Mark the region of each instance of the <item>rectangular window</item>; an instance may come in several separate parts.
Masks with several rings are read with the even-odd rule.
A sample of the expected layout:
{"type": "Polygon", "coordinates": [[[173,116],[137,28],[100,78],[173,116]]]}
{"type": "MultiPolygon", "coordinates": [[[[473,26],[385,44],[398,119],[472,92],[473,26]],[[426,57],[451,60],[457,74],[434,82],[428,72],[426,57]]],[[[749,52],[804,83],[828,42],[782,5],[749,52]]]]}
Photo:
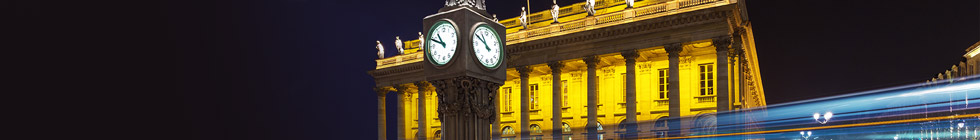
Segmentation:
{"type": "Polygon", "coordinates": [[[502,91],[502,96],[499,98],[503,99],[501,100],[503,103],[504,112],[510,112],[511,110],[511,96],[512,88],[510,87],[504,87],[502,91]]]}
{"type": "Polygon", "coordinates": [[[562,107],[569,107],[568,102],[568,89],[567,80],[562,80],[561,83],[562,105],[562,107]]]}
{"type": "Polygon", "coordinates": [[[530,87],[529,92],[530,90],[530,100],[531,108],[532,110],[537,109],[538,109],[538,95],[536,94],[538,89],[538,84],[531,84],[530,87]]]}
{"type": "Polygon", "coordinates": [[[659,94],[659,98],[662,99],[668,99],[669,85],[668,79],[669,73],[669,69],[659,69],[658,71],[659,75],[658,82],[659,80],[658,86],[659,94]]]}
{"type": "Polygon", "coordinates": [[[700,79],[699,81],[700,85],[700,95],[713,95],[714,93],[713,89],[714,85],[713,65],[712,63],[708,63],[706,64],[699,64],[700,76],[699,75],[700,79]]]}

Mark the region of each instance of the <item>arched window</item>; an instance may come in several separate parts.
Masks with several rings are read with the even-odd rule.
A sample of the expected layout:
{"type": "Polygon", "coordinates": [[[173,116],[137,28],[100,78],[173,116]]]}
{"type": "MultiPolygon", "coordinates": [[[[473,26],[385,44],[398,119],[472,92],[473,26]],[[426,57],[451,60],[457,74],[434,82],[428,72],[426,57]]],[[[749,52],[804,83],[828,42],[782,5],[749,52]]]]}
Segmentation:
{"type": "Polygon", "coordinates": [[[532,124],[529,129],[531,129],[529,130],[533,133],[542,133],[540,126],[536,124],[532,124]]]}
{"type": "Polygon", "coordinates": [[[655,130],[655,137],[660,138],[666,137],[667,132],[668,128],[668,124],[666,117],[659,117],[654,123],[652,130],[655,130]]]}
{"type": "Polygon", "coordinates": [[[597,127],[596,129],[599,131],[603,131],[604,130],[602,125],[601,122],[597,122],[596,128],[597,127]]]}
{"type": "Polygon", "coordinates": [[[437,132],[436,130],[433,136],[434,137],[437,139],[441,139],[442,137],[441,138],[442,134],[441,136],[441,130],[437,130],[437,132]]]}
{"type": "Polygon", "coordinates": [[[568,126],[568,123],[562,122],[562,126],[563,132],[571,132],[571,128],[569,124],[568,126]]]}
{"type": "Polygon", "coordinates": [[[515,134],[515,132],[512,127],[508,126],[507,126],[503,128],[502,131],[503,135],[511,135],[515,134]]]}

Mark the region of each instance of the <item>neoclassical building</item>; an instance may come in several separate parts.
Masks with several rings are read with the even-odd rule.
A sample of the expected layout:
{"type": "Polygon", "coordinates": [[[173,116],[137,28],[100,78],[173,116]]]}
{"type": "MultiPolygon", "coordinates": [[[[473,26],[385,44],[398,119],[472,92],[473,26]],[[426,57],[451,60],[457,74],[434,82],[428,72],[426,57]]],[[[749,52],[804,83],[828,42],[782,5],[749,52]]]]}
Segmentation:
{"type": "MultiPolygon", "coordinates": [[[[751,27],[744,3],[738,0],[647,0],[632,2],[620,0],[595,0],[593,7],[586,2],[563,6],[556,13],[550,10],[527,14],[525,23],[518,17],[499,20],[506,28],[506,80],[493,100],[496,105],[495,122],[489,126],[495,139],[587,138],[616,139],[624,136],[647,138],[688,134],[712,129],[686,130],[690,128],[710,128],[716,125],[713,113],[762,107],[766,105],[751,27]],[[680,134],[668,134],[668,128],[681,128],[680,134]],[[668,123],[667,118],[684,118],[668,123]]],[[[405,41],[405,53],[376,60],[377,68],[368,72],[375,80],[379,106],[379,138],[394,137],[401,139],[440,139],[442,122],[437,116],[437,94],[422,72],[424,54],[419,51],[420,40],[405,41]],[[398,103],[392,108],[386,108],[385,98],[395,98],[398,103]],[[385,136],[388,127],[396,127],[397,136],[385,136]],[[397,119],[397,124],[385,124],[386,117],[397,119]],[[385,114],[385,109],[396,109],[397,114],[385,114]],[[385,97],[390,92],[395,92],[397,97],[385,97]]]]}
{"type": "Polygon", "coordinates": [[[931,83],[946,83],[941,80],[954,80],[957,78],[972,76],[980,74],[980,57],[977,55],[980,54],[980,42],[976,42],[976,43],[970,46],[966,49],[966,53],[962,56],[963,60],[953,65],[948,69],[938,74],[931,79],[927,81],[928,85],[934,85],[931,83]]]}

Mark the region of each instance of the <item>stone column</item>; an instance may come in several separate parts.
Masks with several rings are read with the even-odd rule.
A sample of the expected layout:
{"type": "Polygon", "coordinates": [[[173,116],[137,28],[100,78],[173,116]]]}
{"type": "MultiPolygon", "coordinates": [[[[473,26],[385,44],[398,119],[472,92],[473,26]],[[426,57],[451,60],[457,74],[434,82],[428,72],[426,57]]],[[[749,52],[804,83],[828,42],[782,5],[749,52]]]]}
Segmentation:
{"type": "Polygon", "coordinates": [[[378,102],[378,139],[381,140],[385,140],[386,138],[386,123],[385,100],[385,96],[389,91],[388,89],[382,88],[375,88],[376,94],[377,92],[378,102]]]}
{"type": "Polygon", "coordinates": [[[397,114],[396,119],[397,128],[396,130],[397,134],[396,139],[405,139],[406,137],[405,131],[406,127],[405,120],[406,115],[405,114],[406,109],[405,104],[409,97],[403,90],[398,90],[400,91],[396,92],[397,97],[396,110],[397,114]]]}
{"type": "Polygon", "coordinates": [[[429,85],[430,84],[424,81],[422,81],[414,83],[417,88],[418,99],[417,103],[418,119],[418,134],[417,139],[422,140],[427,139],[427,127],[426,108],[426,98],[427,94],[425,92],[429,85]]]}
{"type": "Polygon", "coordinates": [[[587,106],[588,104],[587,110],[588,114],[586,127],[587,133],[588,131],[587,138],[589,140],[593,140],[598,139],[597,120],[597,101],[596,72],[597,64],[600,59],[595,56],[588,56],[582,59],[587,65],[587,106]]]}
{"type": "MultiPolygon", "coordinates": [[[[738,101],[742,104],[740,108],[737,112],[735,124],[743,124],[747,122],[745,112],[741,110],[746,108],[745,95],[747,86],[745,82],[745,74],[746,60],[744,57],[744,52],[742,44],[741,36],[745,32],[744,28],[738,27],[735,31],[732,36],[732,51],[730,52],[732,59],[738,64],[732,67],[737,67],[733,73],[733,74],[738,75],[738,80],[733,84],[738,84],[738,90],[732,90],[738,92],[733,96],[738,96],[738,101]]],[[[746,132],[745,130],[749,128],[747,125],[743,125],[735,132],[746,132]]],[[[747,139],[747,137],[740,137],[744,139],[747,139]]]]}
{"type": "Polygon", "coordinates": [[[551,68],[553,84],[552,83],[553,90],[552,88],[553,93],[552,97],[553,101],[552,108],[552,112],[553,116],[552,121],[553,122],[552,127],[552,133],[553,139],[561,139],[562,133],[563,132],[562,125],[562,117],[561,110],[563,106],[562,101],[562,96],[561,73],[561,69],[565,65],[559,61],[554,61],[556,62],[551,62],[547,65],[551,68]]]}
{"type": "Polygon", "coordinates": [[[731,106],[731,100],[729,96],[731,94],[728,89],[728,63],[729,45],[731,44],[731,40],[730,36],[721,36],[723,37],[714,38],[712,42],[716,49],[716,59],[717,63],[716,70],[715,74],[717,78],[715,84],[715,89],[717,90],[716,97],[716,106],[717,112],[722,112],[730,110],[731,106]]]}
{"type": "Polygon", "coordinates": [[[526,66],[516,68],[519,73],[520,77],[521,95],[521,110],[520,123],[517,125],[520,125],[520,139],[527,139],[530,137],[529,132],[529,113],[530,109],[529,98],[530,98],[529,93],[529,84],[528,86],[530,67],[526,66]]]}
{"type": "Polygon", "coordinates": [[[626,138],[636,138],[637,134],[637,123],[636,92],[636,74],[635,69],[636,61],[635,59],[639,56],[636,50],[632,50],[621,52],[621,54],[625,59],[626,75],[625,79],[626,79],[625,99],[626,109],[626,117],[623,123],[626,123],[626,138]]]}
{"type": "Polygon", "coordinates": [[[683,51],[682,43],[675,43],[673,44],[669,44],[665,46],[665,49],[668,54],[669,67],[668,86],[669,109],[668,113],[669,117],[668,124],[669,131],[668,132],[668,136],[676,136],[680,135],[681,124],[680,113],[680,105],[679,82],[679,53],[683,51]]]}
{"type": "Polygon", "coordinates": [[[473,139],[482,140],[491,138],[490,126],[493,121],[496,108],[493,104],[497,89],[503,84],[501,83],[496,83],[472,77],[464,76],[451,78],[435,80],[430,81],[435,88],[438,99],[438,114],[442,120],[442,139],[453,140],[469,140],[473,139]]]}

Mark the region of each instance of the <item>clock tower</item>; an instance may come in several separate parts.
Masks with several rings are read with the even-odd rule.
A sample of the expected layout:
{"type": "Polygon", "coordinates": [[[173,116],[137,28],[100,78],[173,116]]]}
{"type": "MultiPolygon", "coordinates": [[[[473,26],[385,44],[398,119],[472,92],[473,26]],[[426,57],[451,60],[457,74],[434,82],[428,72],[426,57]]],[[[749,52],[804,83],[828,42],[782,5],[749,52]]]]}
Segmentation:
{"type": "Polygon", "coordinates": [[[495,119],[497,91],[506,79],[505,30],[503,25],[493,20],[491,16],[485,11],[484,0],[447,0],[445,7],[440,9],[438,13],[427,16],[423,19],[424,49],[424,62],[423,67],[426,78],[435,88],[438,99],[437,111],[442,124],[442,139],[491,139],[490,127],[495,119]]]}

